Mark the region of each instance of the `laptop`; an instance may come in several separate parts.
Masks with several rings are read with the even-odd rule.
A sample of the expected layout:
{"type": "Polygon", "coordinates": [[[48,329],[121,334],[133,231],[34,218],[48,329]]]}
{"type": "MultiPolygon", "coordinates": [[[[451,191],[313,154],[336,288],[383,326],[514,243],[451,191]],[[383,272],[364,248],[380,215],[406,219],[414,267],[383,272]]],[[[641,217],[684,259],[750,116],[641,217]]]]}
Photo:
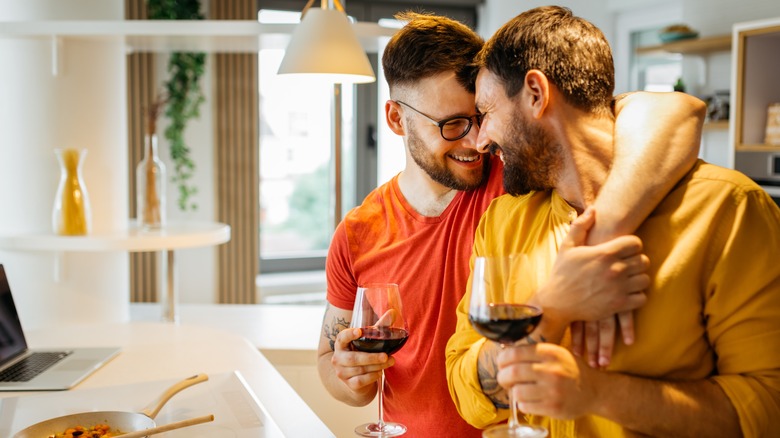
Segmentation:
{"type": "Polygon", "coordinates": [[[0,263],[0,391],[66,390],[76,385],[105,364],[119,353],[120,349],[116,347],[100,348],[29,349],[23,331],[3,265],[0,263]]]}

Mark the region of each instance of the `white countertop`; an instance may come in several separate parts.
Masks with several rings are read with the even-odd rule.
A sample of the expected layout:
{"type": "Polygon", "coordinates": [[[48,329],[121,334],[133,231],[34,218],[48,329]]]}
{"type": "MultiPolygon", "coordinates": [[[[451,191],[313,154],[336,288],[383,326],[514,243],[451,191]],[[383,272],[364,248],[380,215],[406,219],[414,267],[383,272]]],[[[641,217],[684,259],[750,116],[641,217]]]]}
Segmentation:
{"type": "MultiPolygon", "coordinates": [[[[264,409],[286,437],[332,437],[333,435],[264,356],[245,338],[229,331],[212,327],[187,324],[186,320],[180,324],[135,321],[130,323],[73,325],[52,330],[38,330],[27,333],[30,347],[122,346],[122,353],[68,393],[76,395],[83,390],[94,390],[134,384],[143,385],[163,380],[180,379],[199,373],[214,374],[239,372],[245,380],[249,389],[254,393],[260,406],[264,409]]],[[[276,333],[289,338],[284,330],[295,325],[287,321],[276,327],[276,333]]],[[[0,398],[28,395],[35,396],[42,394],[18,393],[0,393],[0,398]]]]}
{"type": "MultiPolygon", "coordinates": [[[[176,394],[164,404],[153,420],[157,426],[209,415],[213,415],[213,421],[160,434],[161,438],[187,438],[195,436],[228,436],[236,438],[283,438],[284,434],[248,388],[239,372],[210,374],[207,381],[199,383],[176,394]]],[[[77,412],[113,412],[140,413],[159,397],[165,390],[183,379],[163,380],[73,391],[49,392],[20,397],[10,397],[0,400],[0,436],[6,437],[33,424],[77,412]]],[[[56,426],[50,432],[63,432],[65,427],[56,426]]],[[[80,422],[75,418],[70,425],[75,425],[80,422]]]]}

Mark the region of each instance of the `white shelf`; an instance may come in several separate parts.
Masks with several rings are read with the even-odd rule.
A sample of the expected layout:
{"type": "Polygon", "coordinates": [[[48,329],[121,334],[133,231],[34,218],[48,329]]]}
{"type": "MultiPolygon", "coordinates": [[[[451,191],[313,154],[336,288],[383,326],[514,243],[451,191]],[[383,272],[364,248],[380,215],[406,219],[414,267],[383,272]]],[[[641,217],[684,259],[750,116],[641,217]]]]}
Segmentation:
{"type": "MultiPolygon", "coordinates": [[[[50,21],[12,21],[0,22],[0,38],[40,38],[70,40],[96,39],[121,40],[125,42],[128,52],[154,52],[193,51],[237,53],[256,52],[261,49],[285,48],[296,25],[292,24],[264,24],[251,20],[98,20],[85,21],[54,20],[50,21]]],[[[358,22],[353,25],[364,49],[369,52],[378,52],[378,37],[391,37],[397,29],[386,28],[373,23],[358,22]]]]}
{"type": "Polygon", "coordinates": [[[163,230],[149,231],[138,230],[133,224],[128,230],[111,233],[85,236],[62,236],[50,234],[36,234],[5,236],[0,236],[0,248],[11,250],[37,251],[72,252],[91,252],[114,251],[141,252],[169,250],[215,245],[224,243],[230,240],[230,228],[227,224],[208,222],[188,222],[171,222],[163,230]]]}

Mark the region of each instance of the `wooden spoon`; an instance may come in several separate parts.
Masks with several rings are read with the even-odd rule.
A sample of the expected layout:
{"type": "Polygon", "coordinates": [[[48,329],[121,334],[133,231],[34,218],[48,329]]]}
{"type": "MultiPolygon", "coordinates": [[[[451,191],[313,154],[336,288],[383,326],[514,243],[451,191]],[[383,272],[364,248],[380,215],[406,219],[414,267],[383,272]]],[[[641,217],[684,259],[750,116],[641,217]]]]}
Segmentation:
{"type": "Polygon", "coordinates": [[[175,422],[164,425],[142,430],[136,431],[121,435],[117,435],[117,438],[142,438],[147,436],[194,425],[212,421],[214,420],[214,414],[203,416],[175,422]]]}

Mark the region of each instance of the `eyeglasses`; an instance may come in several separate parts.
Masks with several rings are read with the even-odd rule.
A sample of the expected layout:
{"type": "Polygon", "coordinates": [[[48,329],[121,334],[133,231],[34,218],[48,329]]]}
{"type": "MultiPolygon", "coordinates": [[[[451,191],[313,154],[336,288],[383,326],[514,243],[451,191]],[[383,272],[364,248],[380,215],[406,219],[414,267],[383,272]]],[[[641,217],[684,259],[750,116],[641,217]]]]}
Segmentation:
{"type": "Polygon", "coordinates": [[[438,121],[423,113],[402,101],[396,100],[395,102],[409,108],[424,117],[433,124],[439,127],[442,138],[449,141],[454,141],[462,138],[468,134],[475,120],[478,127],[481,125],[483,114],[477,114],[470,116],[457,116],[448,118],[438,121]]]}

